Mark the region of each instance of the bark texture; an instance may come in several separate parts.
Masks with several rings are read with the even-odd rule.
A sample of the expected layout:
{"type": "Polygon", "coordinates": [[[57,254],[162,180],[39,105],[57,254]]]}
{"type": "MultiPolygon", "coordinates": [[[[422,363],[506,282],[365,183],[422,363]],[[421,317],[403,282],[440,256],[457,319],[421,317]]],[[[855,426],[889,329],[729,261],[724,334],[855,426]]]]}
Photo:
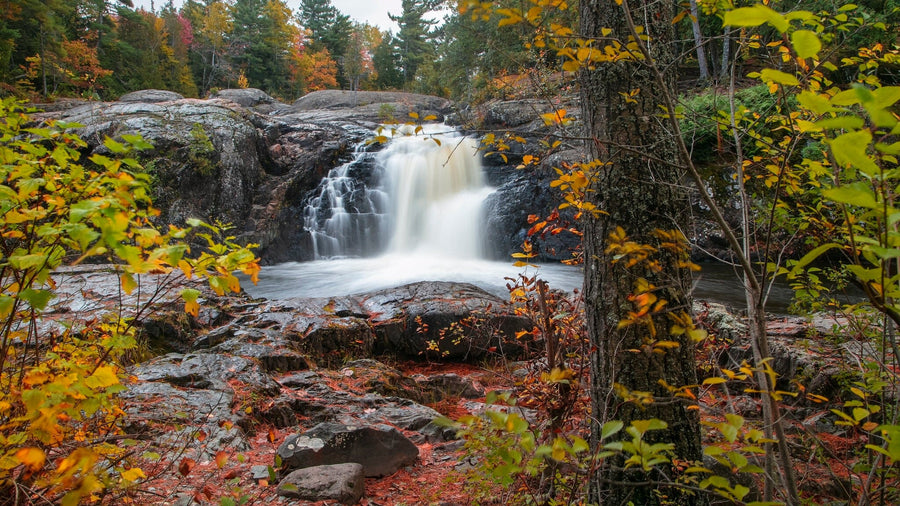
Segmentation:
{"type": "MultiPolygon", "coordinates": [[[[661,251],[656,258],[662,266],[661,272],[622,265],[605,252],[608,235],[620,225],[637,243],[655,245],[654,230],[682,228],[690,223],[690,206],[679,169],[672,135],[661,116],[661,100],[653,91],[661,88],[651,70],[638,59],[624,59],[618,62],[598,64],[595,70],[582,70],[581,79],[584,117],[592,155],[610,164],[602,170],[593,188],[596,204],[608,214],[589,219],[585,227],[585,288],[588,331],[596,350],[592,358],[592,400],[595,416],[594,443],[599,439],[599,427],[607,420],[623,420],[627,426],[632,420],[658,418],[668,423],[668,430],[650,432],[647,441],[674,443],[677,459],[693,461],[702,459],[698,412],[674,397],[659,381],[675,386],[696,385],[693,344],[684,336],[668,336],[672,323],[664,314],[654,319],[658,340],[678,341],[680,346],[661,354],[640,351],[649,334],[644,326],[619,327],[619,323],[633,307],[629,297],[638,278],[644,278],[660,288],[654,294],[669,302],[669,310],[690,312],[690,273],[675,267],[676,257],[661,251]],[[618,384],[634,391],[651,392],[658,401],[643,408],[617,397],[613,387],[618,384]],[[630,100],[625,98],[635,90],[641,90],[630,100]]],[[[633,469],[622,469],[622,461],[607,460],[592,481],[591,500],[606,505],[642,504],[697,504],[703,500],[662,484],[675,479],[672,471],[646,473],[633,469]]],[[[675,89],[672,2],[631,1],[633,24],[643,26],[651,40],[645,42],[655,60],[666,73],[666,86],[675,89]]],[[[581,34],[603,48],[613,37],[625,45],[629,39],[628,1],[619,6],[614,0],[582,0],[581,5],[581,34]],[[602,28],[613,29],[604,38],[602,28]]]]}

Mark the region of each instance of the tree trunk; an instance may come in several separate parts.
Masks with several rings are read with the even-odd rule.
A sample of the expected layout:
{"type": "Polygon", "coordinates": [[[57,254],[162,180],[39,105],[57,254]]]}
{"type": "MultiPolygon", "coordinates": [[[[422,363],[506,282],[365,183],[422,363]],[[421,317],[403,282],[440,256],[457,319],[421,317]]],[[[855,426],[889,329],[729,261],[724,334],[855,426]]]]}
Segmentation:
{"type": "Polygon", "coordinates": [[[699,77],[701,81],[707,81],[710,77],[702,33],[699,21],[699,12],[697,0],[690,0],[690,9],[692,25],[692,30],[694,38],[699,70],[699,77]]]}
{"type": "MultiPolygon", "coordinates": [[[[657,418],[669,424],[666,430],[648,432],[645,441],[674,443],[674,453],[680,460],[697,461],[702,459],[698,413],[663,387],[661,381],[676,387],[696,384],[693,343],[684,335],[669,335],[670,320],[663,313],[653,318],[658,340],[677,341],[679,346],[660,353],[644,351],[648,332],[642,325],[618,326],[633,306],[629,297],[640,277],[660,288],[654,294],[668,301],[668,311],[690,312],[690,273],[676,267],[677,256],[663,250],[653,256],[663,269],[626,268],[605,252],[607,237],[620,226],[634,242],[656,245],[654,230],[689,229],[690,209],[677,159],[673,136],[660,116],[662,99],[655,94],[659,84],[650,69],[639,61],[625,59],[614,63],[598,63],[596,70],[585,70],[580,74],[584,118],[591,155],[609,164],[599,172],[592,194],[596,204],[608,214],[588,218],[584,235],[586,316],[588,332],[595,350],[591,357],[592,369],[593,444],[598,445],[600,425],[609,420],[622,420],[627,426],[634,420],[657,418]],[[632,391],[650,392],[659,401],[644,407],[623,401],[613,388],[618,384],[632,391]]],[[[609,28],[623,46],[628,43],[631,21],[642,26],[651,38],[646,43],[656,62],[668,72],[665,85],[672,91],[675,87],[672,17],[673,3],[654,3],[638,0],[628,16],[628,1],[619,6],[615,0],[582,0],[581,5],[581,33],[601,48],[610,40],[602,37],[602,28],[609,28]]],[[[706,502],[702,497],[688,495],[662,484],[675,478],[668,468],[649,473],[623,467],[622,459],[607,459],[591,479],[591,500],[604,505],[697,504],[706,502]],[[641,486],[628,486],[628,482],[640,482],[641,486]]]]}

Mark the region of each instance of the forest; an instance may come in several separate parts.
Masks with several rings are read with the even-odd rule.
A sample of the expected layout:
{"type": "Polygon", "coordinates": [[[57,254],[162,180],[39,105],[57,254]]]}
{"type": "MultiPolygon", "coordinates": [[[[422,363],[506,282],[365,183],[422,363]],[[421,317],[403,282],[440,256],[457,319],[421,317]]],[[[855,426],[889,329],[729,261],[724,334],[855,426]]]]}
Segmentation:
{"type": "MultiPolygon", "coordinates": [[[[153,483],[196,482],[179,501],[227,505],[292,500],[386,503],[669,505],[744,504],[896,504],[900,499],[900,349],[895,331],[900,324],[900,207],[896,207],[900,126],[900,10],[897,0],[740,2],[709,0],[659,4],[645,0],[403,0],[396,33],[353,22],[327,0],[301,0],[295,11],[283,0],[189,0],[148,11],[123,0],[0,0],[0,224],[0,491],[6,504],[171,503],[153,483]],[[200,98],[232,88],[258,88],[286,104],[317,90],[406,91],[448,98],[466,116],[461,127],[477,137],[483,154],[523,172],[545,172],[560,202],[548,215],[528,214],[515,264],[525,268],[538,259],[538,245],[557,235],[575,235],[580,245],[565,262],[584,266],[584,290],[566,294],[527,274],[509,280],[509,313],[500,315],[500,301],[442,284],[405,296],[406,310],[426,298],[432,309],[453,300],[489,300],[483,310],[456,319],[393,311],[398,294],[286,304],[241,299],[241,284],[258,282],[261,259],[224,224],[192,218],[162,225],[152,200],[164,172],[139,156],[152,147],[140,136],[125,134],[91,147],[66,123],[36,124],[27,104],[112,101],[133,90],[160,89],[200,98]],[[352,489],[316,496],[300,473],[310,452],[321,450],[328,430],[346,438],[351,426],[333,412],[343,410],[362,420],[421,402],[441,414],[413,428],[391,418],[394,453],[413,455],[389,470],[371,470],[366,456],[356,456],[352,489]],[[109,314],[72,326],[55,304],[71,288],[59,279],[95,263],[110,266],[115,293],[109,314]],[[169,402],[188,397],[184,389],[221,397],[206,413],[218,421],[191,429],[190,414],[132,424],[135,391],[163,377],[169,402]],[[696,277],[711,256],[737,271],[744,304],[729,315],[691,301],[696,277]],[[422,340],[418,360],[371,364],[377,344],[396,338],[401,319],[422,340]],[[486,111],[498,103],[541,108],[540,127],[523,133],[488,124],[486,111]],[[423,386],[432,370],[472,373],[487,387],[471,395],[486,406],[478,413],[461,393],[423,386]],[[178,309],[156,328],[205,343],[162,355],[149,346],[151,305],[178,309]],[[792,319],[768,313],[769,295],[778,282],[793,289],[792,319]],[[465,368],[445,360],[461,347],[478,348],[480,362],[465,368]],[[716,231],[716,252],[697,239],[703,226],[716,231]],[[498,348],[526,350],[522,363],[496,353],[498,348]],[[246,450],[211,445],[247,436],[246,450]],[[302,435],[290,431],[327,417],[302,435]],[[312,395],[328,389],[328,404],[312,395]],[[163,439],[188,429],[184,440],[163,439]]],[[[190,160],[215,155],[212,139],[198,122],[191,128],[190,160]]],[[[417,135],[433,117],[411,111],[399,121],[417,135]]],[[[381,129],[367,144],[374,150],[389,141],[381,129]]],[[[216,175],[217,166],[205,162],[193,177],[216,175]]]]}

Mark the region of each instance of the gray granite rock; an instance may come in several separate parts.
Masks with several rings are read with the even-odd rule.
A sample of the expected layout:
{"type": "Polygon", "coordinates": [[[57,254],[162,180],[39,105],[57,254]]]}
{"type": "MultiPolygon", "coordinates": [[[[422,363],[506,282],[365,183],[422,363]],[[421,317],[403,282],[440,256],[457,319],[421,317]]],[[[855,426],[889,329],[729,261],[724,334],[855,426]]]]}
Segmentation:
{"type": "Polygon", "coordinates": [[[282,462],[283,469],[288,470],[323,465],[355,462],[362,465],[365,477],[377,477],[391,474],[401,468],[414,462],[418,456],[418,448],[395,428],[384,425],[365,426],[330,423],[322,423],[303,433],[290,436],[279,446],[277,453],[282,462]]]}
{"type": "Polygon", "coordinates": [[[315,466],[297,470],[290,473],[279,483],[278,494],[283,497],[308,501],[314,501],[333,500],[347,505],[356,504],[363,497],[365,490],[365,477],[362,465],[354,463],[315,466]]]}

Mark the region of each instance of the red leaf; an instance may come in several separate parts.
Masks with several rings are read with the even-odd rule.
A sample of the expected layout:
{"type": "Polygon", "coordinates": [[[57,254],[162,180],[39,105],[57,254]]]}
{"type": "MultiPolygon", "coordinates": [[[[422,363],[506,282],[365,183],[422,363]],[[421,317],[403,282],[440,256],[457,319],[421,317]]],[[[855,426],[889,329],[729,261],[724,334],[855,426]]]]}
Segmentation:
{"type": "Polygon", "coordinates": [[[178,467],[179,473],[186,477],[190,473],[192,469],[196,464],[195,460],[188,458],[183,458],[178,467]]]}

